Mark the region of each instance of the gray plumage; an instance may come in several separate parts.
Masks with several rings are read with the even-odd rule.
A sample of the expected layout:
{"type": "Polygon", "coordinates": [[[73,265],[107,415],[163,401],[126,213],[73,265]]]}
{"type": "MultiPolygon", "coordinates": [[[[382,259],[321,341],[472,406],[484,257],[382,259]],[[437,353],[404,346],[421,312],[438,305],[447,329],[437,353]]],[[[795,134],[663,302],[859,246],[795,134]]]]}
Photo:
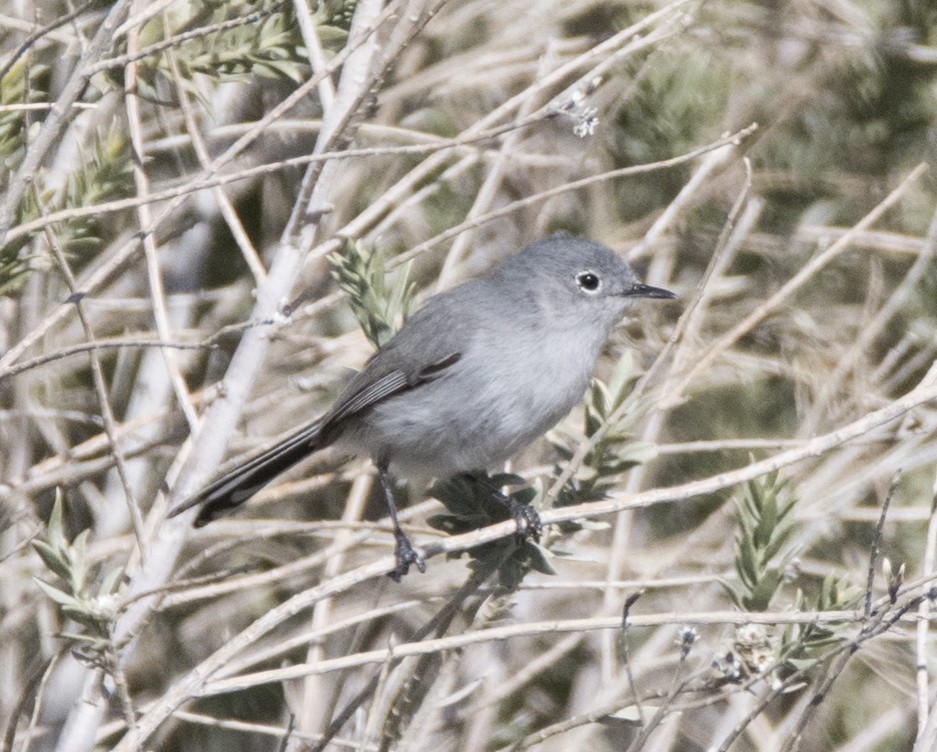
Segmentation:
{"type": "Polygon", "coordinates": [[[263,454],[227,474],[172,511],[172,515],[204,503],[196,524],[204,524],[223,510],[240,504],[265,484],[310,453],[332,444],[369,456],[380,468],[409,476],[443,477],[499,465],[555,425],[583,396],[604,343],[635,297],[672,298],[673,293],[638,283],[628,265],[605,246],[586,240],[555,236],[533,244],[500,263],[482,277],[432,297],[348,384],[330,411],[263,454]]]}

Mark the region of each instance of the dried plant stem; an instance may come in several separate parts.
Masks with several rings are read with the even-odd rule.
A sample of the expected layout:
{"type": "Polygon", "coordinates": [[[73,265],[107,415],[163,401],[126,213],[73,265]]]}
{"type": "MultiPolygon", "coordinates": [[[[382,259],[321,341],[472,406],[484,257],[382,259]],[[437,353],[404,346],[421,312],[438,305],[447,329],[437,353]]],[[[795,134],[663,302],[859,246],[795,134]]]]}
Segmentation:
{"type": "MultiPolygon", "coordinates": [[[[117,439],[117,425],[108,394],[107,383],[98,352],[93,349],[88,351],[88,355],[92,376],[111,455],[120,478],[124,493],[124,499],[141,554],[147,555],[148,549],[142,516],[127,475],[124,455],[117,439]]],[[[65,278],[69,289],[74,297],[77,285],[67,260],[56,238],[49,232],[46,239],[61,272],[65,278]]],[[[92,327],[85,314],[82,301],[79,297],[74,299],[75,311],[83,329],[87,340],[94,342],[95,336],[92,327]]]]}
{"type": "Polygon", "coordinates": [[[851,229],[809,262],[777,291],[716,342],[711,344],[707,351],[685,376],[674,393],[673,400],[679,400],[693,382],[721,356],[730,347],[773,312],[815,276],[817,272],[847,250],[854,234],[865,230],[881,218],[927,171],[927,165],[921,162],[891,192],[851,229]]]}
{"type": "MultiPolygon", "coordinates": [[[[143,166],[144,142],[139,99],[136,93],[137,77],[137,63],[130,63],[125,70],[127,89],[125,102],[133,159],[133,175],[138,197],[145,197],[149,192],[149,181],[143,166]]],[[[157,332],[161,340],[169,341],[174,338],[167,311],[166,295],[161,275],[155,238],[152,233],[147,233],[142,240],[152,307],[157,332]]],[[[164,348],[160,350],[174,393],[191,431],[197,429],[198,419],[173,348],[164,348]]],[[[141,203],[137,210],[140,227],[152,226],[152,217],[148,203],[141,203]]],[[[128,30],[128,49],[135,52],[139,43],[138,27],[134,26],[128,30]]],[[[131,7],[131,12],[140,2],[135,0],[135,5],[131,7]]]]}
{"type": "Polygon", "coordinates": [[[426,252],[427,249],[452,238],[464,231],[510,214],[528,206],[544,201],[549,198],[593,185],[597,183],[617,178],[642,174],[683,164],[720,147],[739,142],[755,131],[756,126],[751,125],[731,135],[723,137],[703,147],[695,149],[677,157],[652,163],[632,166],[600,173],[578,180],[565,183],[561,186],[534,194],[455,226],[395,257],[388,267],[395,268],[426,252]]]}
{"type": "MultiPolygon", "coordinates": [[[[212,189],[213,196],[225,222],[257,284],[262,284],[266,277],[266,270],[237,213],[221,186],[212,189]]],[[[195,114],[192,108],[189,95],[184,85],[175,55],[170,47],[166,52],[175,85],[175,89],[186,127],[188,138],[203,170],[208,171],[211,167],[211,158],[201,134],[195,114]]],[[[164,22],[168,30],[170,26],[167,18],[164,22]]],[[[191,423],[193,430],[197,424],[191,423]]]]}
{"type": "MultiPolygon", "coordinates": [[[[300,732],[312,733],[320,731],[328,719],[328,715],[332,708],[332,702],[325,701],[329,696],[329,690],[319,677],[308,677],[304,680],[297,722],[297,727],[300,732]]],[[[363,474],[357,477],[353,483],[343,510],[342,521],[348,523],[357,522],[362,518],[366,501],[372,485],[373,475],[363,474]]],[[[333,619],[333,601],[325,599],[319,602],[313,607],[310,623],[310,630],[315,633],[326,627],[333,619]]],[[[330,579],[340,573],[344,564],[344,556],[340,553],[327,558],[323,571],[323,579],[330,579]]],[[[324,659],[324,641],[318,640],[309,643],[306,655],[307,662],[314,663],[324,659]]],[[[340,547],[348,542],[351,537],[349,529],[338,533],[335,540],[335,546],[340,547]]]]}
{"type": "MultiPolygon", "coordinates": [[[[499,626],[430,640],[416,641],[323,661],[315,665],[299,664],[222,679],[213,680],[203,675],[197,689],[193,687],[190,697],[202,697],[244,690],[259,684],[280,682],[319,673],[338,671],[360,665],[379,665],[391,658],[395,659],[461,649],[473,644],[552,634],[574,633],[620,629],[620,617],[591,617],[583,619],[556,620],[499,626]]],[[[630,620],[634,627],[669,625],[682,625],[688,620],[700,625],[713,624],[725,625],[768,624],[772,625],[795,624],[823,624],[854,623],[862,619],[861,611],[836,611],[789,613],[741,613],[737,611],[714,611],[685,614],[665,613],[632,616],[630,620]]],[[[914,595],[897,605],[893,611],[888,611],[889,623],[895,622],[904,615],[910,602],[917,603],[920,596],[914,595]]],[[[141,726],[146,720],[146,715],[141,721],[141,726]]],[[[210,662],[215,664],[215,655],[210,662]]]]}

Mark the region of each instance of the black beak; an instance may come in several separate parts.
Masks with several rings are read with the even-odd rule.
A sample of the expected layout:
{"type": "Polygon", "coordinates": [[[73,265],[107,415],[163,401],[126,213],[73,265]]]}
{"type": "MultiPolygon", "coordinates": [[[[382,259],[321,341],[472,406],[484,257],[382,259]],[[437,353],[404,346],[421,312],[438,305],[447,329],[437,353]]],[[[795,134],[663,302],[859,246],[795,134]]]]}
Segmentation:
{"type": "Polygon", "coordinates": [[[642,297],[662,299],[674,299],[677,297],[675,293],[662,288],[655,287],[635,282],[629,290],[625,292],[625,296],[630,297],[642,297]]]}

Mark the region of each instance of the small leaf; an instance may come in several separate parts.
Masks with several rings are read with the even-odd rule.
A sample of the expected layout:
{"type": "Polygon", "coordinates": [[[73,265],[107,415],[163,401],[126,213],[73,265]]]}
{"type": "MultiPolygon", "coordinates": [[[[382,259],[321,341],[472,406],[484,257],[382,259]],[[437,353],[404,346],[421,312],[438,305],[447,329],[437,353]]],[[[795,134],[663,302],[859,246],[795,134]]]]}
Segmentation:
{"type": "Polygon", "coordinates": [[[90,578],[87,555],[87,542],[91,531],[87,529],[77,535],[70,547],[71,581],[73,591],[77,594],[83,594],[88,586],[90,578]]]}
{"type": "Polygon", "coordinates": [[[60,550],[67,546],[67,540],[64,533],[63,512],[63,497],[61,489],[56,489],[55,499],[47,526],[46,537],[50,545],[55,548],[60,550]]]}
{"type": "Polygon", "coordinates": [[[51,599],[58,604],[63,607],[81,610],[81,603],[71,595],[42,580],[37,577],[33,577],[33,579],[43,592],[51,599]]]}
{"type": "Polygon", "coordinates": [[[779,552],[788,538],[791,528],[776,529],[772,540],[770,540],[765,547],[762,554],[764,562],[771,561],[779,552]]]}
{"type": "Polygon", "coordinates": [[[755,587],[757,583],[759,574],[756,564],[756,553],[751,539],[747,537],[743,537],[739,542],[737,547],[736,562],[736,568],[739,575],[745,585],[750,589],[755,587]]]}
{"type": "Polygon", "coordinates": [[[499,578],[499,583],[502,587],[511,592],[515,591],[523,580],[524,570],[513,558],[509,558],[498,570],[499,578]]]}
{"type": "Polygon", "coordinates": [[[556,575],[556,571],[551,565],[549,559],[553,557],[549,551],[538,544],[528,540],[525,544],[525,549],[531,569],[545,575],[556,575]]]}
{"type": "Polygon", "coordinates": [[[738,590],[728,583],[720,580],[719,583],[730,598],[735,606],[740,610],[745,610],[745,607],[742,601],[742,596],[738,591],[738,590]]]}
{"type": "Polygon", "coordinates": [[[773,597],[782,581],[782,575],[778,570],[770,569],[762,573],[761,577],[746,599],[748,610],[759,612],[767,610],[773,597]]]}
{"type": "Polygon", "coordinates": [[[70,571],[67,560],[63,558],[62,552],[54,548],[44,541],[36,539],[31,542],[34,549],[43,561],[47,568],[62,579],[66,580],[70,579],[70,571]]]}

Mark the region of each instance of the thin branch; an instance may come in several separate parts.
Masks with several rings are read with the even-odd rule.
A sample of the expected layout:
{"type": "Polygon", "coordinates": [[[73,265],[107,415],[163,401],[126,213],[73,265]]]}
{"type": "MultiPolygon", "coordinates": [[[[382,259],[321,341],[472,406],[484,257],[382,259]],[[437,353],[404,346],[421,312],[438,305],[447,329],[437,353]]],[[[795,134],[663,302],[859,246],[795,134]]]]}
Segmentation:
{"type": "MultiPolygon", "coordinates": [[[[125,70],[126,91],[125,102],[130,140],[130,147],[133,153],[132,168],[137,197],[145,197],[150,193],[149,180],[144,167],[144,143],[139,98],[136,93],[137,83],[137,63],[130,63],[125,70]]],[[[160,340],[172,340],[172,333],[166,303],[166,297],[154,234],[146,233],[142,239],[150,298],[156,329],[160,340]]],[[[169,380],[178,403],[192,432],[197,430],[198,418],[173,349],[168,348],[160,350],[169,380]]],[[[140,228],[152,225],[152,216],[147,203],[141,203],[137,210],[140,228]]],[[[134,26],[128,32],[128,49],[135,52],[139,43],[138,27],[134,26]]],[[[135,0],[135,7],[143,4],[135,0]]]]}
{"type": "MultiPolygon", "coordinates": [[[[247,265],[254,277],[255,284],[260,285],[266,278],[266,270],[255,247],[250,239],[231,202],[220,186],[211,190],[221,213],[247,265]]],[[[179,105],[183,116],[190,143],[198,159],[200,167],[205,171],[211,170],[211,158],[201,133],[173,50],[169,48],[167,55],[179,105]]],[[[168,20],[164,25],[169,28],[168,20]]]]}
{"type": "MultiPolygon", "coordinates": [[[[406,643],[326,660],[314,665],[298,664],[222,679],[206,677],[200,689],[193,692],[190,697],[205,697],[239,691],[265,684],[291,680],[317,673],[328,673],[362,665],[381,664],[387,660],[464,649],[470,645],[555,634],[618,630],[622,624],[619,616],[564,619],[503,625],[424,641],[406,643]]],[[[741,613],[737,611],[715,611],[686,614],[664,613],[631,616],[630,621],[633,627],[647,627],[668,625],[683,626],[689,620],[696,624],[734,625],[759,624],[775,625],[798,624],[841,624],[862,621],[862,611],[849,611],[754,613],[741,613]]],[[[887,628],[891,627],[905,615],[911,602],[916,604],[921,596],[915,595],[888,612],[887,628]]],[[[884,628],[874,632],[880,635],[884,628]]]]}
{"type": "MultiPolygon", "coordinates": [[[[930,714],[930,704],[932,695],[930,681],[930,628],[933,603],[931,599],[923,598],[918,608],[919,621],[916,627],[915,639],[917,704],[917,722],[918,738],[924,745],[922,749],[932,748],[937,739],[937,713],[930,714]],[[925,733],[928,729],[933,738],[925,740],[925,733]]],[[[937,570],[937,472],[935,472],[931,490],[931,498],[921,575],[925,578],[931,578],[937,570]]]]}
{"type": "MultiPolygon", "coordinates": [[[[171,49],[176,49],[185,42],[217,34],[231,29],[254,24],[282,10],[287,0],[281,0],[266,8],[238,17],[190,30],[173,36],[131,53],[104,58],[91,65],[89,74],[93,75],[110,70],[123,69],[128,65],[160,54],[171,49]]],[[[131,27],[139,28],[138,19],[132,19],[117,32],[120,37],[127,33],[131,27]]],[[[147,11],[153,11],[152,4],[147,11]]],[[[165,12],[164,7],[159,12],[165,12]]]]}
{"type": "Polygon", "coordinates": [[[901,470],[897,470],[890,483],[880,511],[878,522],[875,529],[870,547],[869,560],[866,583],[864,607],[865,619],[871,618],[872,612],[873,592],[876,572],[881,551],[882,538],[885,521],[895,492],[901,477],[901,470]]]}
{"type": "MultiPolygon", "coordinates": [[[[142,515],[127,476],[125,460],[117,439],[117,423],[111,406],[107,383],[97,350],[91,349],[87,351],[95,390],[111,454],[123,488],[123,496],[133,528],[137,545],[144,558],[148,553],[142,515]]],[[[46,232],[46,239],[60,271],[65,279],[74,299],[75,311],[88,341],[94,342],[95,338],[93,329],[84,311],[81,299],[75,296],[77,284],[64,253],[50,230],[46,232]]],[[[36,204],[42,207],[42,201],[37,196],[36,204]]]]}
{"type": "Polygon", "coordinates": [[[141,348],[168,348],[180,350],[208,350],[217,348],[216,344],[165,341],[151,335],[143,333],[137,336],[99,339],[92,342],[86,342],[63,346],[56,350],[13,365],[0,374],[0,383],[12,378],[23,372],[44,366],[71,356],[89,352],[141,348]]]}

